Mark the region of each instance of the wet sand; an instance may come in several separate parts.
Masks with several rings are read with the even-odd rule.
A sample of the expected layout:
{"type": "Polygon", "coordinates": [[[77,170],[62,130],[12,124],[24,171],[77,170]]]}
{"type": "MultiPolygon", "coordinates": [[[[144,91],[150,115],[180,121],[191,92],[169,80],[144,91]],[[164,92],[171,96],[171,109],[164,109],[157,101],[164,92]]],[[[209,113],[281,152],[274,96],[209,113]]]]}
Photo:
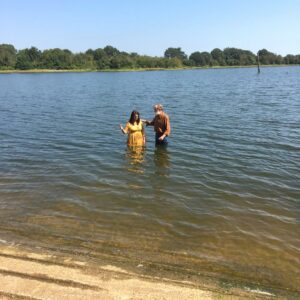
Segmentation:
{"type": "MultiPolygon", "coordinates": [[[[193,283],[194,282],[173,280],[157,276],[145,276],[116,266],[104,264],[100,266],[94,265],[68,257],[57,257],[55,254],[34,252],[14,246],[0,246],[0,299],[76,299],[140,299],[220,299],[276,299],[271,295],[267,295],[259,291],[243,291],[235,288],[223,290],[193,283]]],[[[144,265],[138,265],[137,268],[142,268],[144,265]]]]}

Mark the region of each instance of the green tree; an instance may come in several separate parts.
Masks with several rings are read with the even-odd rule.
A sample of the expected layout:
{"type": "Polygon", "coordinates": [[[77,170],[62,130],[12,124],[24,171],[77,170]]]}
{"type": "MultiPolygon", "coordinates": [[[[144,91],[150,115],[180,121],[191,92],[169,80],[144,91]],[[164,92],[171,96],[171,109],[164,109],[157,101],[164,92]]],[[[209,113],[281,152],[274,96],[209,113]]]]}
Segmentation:
{"type": "Polygon", "coordinates": [[[136,66],[139,68],[153,68],[157,67],[157,61],[154,59],[152,57],[143,55],[144,56],[138,56],[136,59],[136,66]]]}
{"type": "Polygon", "coordinates": [[[76,68],[83,69],[81,68],[90,69],[95,69],[96,67],[95,61],[94,60],[93,55],[85,53],[78,53],[73,55],[72,64],[73,67],[76,68]]]}
{"type": "Polygon", "coordinates": [[[232,66],[237,65],[235,66],[242,65],[252,65],[256,63],[256,57],[251,51],[235,48],[225,48],[223,51],[225,60],[227,65],[232,66]]]}
{"type": "Polygon", "coordinates": [[[252,52],[245,50],[243,50],[240,55],[239,59],[240,63],[240,65],[255,65],[256,63],[256,57],[252,52]]]}
{"type": "Polygon", "coordinates": [[[16,63],[15,68],[18,69],[24,70],[33,68],[32,64],[27,54],[27,49],[23,49],[25,50],[20,50],[17,54],[16,59],[16,63]]]}
{"type": "Polygon", "coordinates": [[[16,69],[23,69],[23,70],[27,69],[31,69],[38,68],[39,66],[41,55],[41,51],[39,50],[35,47],[31,47],[30,49],[25,49],[21,50],[17,53],[16,60],[16,66],[15,64],[16,69]]]}
{"type": "Polygon", "coordinates": [[[44,50],[41,56],[41,66],[45,68],[54,69],[70,69],[72,66],[72,55],[71,51],[67,50],[68,49],[63,50],[56,48],[54,49],[44,50]]]}
{"type": "Polygon", "coordinates": [[[106,69],[110,68],[110,61],[109,57],[105,51],[104,50],[104,49],[99,48],[95,50],[89,50],[85,53],[88,54],[92,54],[96,65],[97,69],[106,69]]]}
{"type": "MultiPolygon", "coordinates": [[[[35,47],[28,48],[17,51],[13,45],[5,44],[0,44],[0,69],[27,69],[36,68],[59,69],[76,69],[80,68],[91,69],[101,69],[148,68],[179,68],[183,66],[202,66],[233,65],[251,65],[256,64],[256,56],[251,51],[235,48],[225,48],[223,51],[218,48],[213,49],[210,53],[197,51],[191,54],[189,58],[180,48],[168,48],[165,52],[163,57],[154,57],[121,51],[111,46],[107,46],[103,49],[99,48],[95,50],[89,49],[84,53],[73,53],[67,49],[49,49],[42,52],[35,47]]],[[[264,49],[258,51],[261,64],[300,64],[300,55],[288,55],[283,57],[264,49]]]]}
{"type": "Polygon", "coordinates": [[[258,51],[259,59],[261,64],[267,64],[265,65],[272,64],[279,64],[283,62],[283,60],[281,56],[277,55],[276,54],[271,52],[266,49],[263,49],[258,51]]]}
{"type": "Polygon", "coordinates": [[[177,58],[181,60],[187,59],[187,55],[182,51],[180,47],[178,48],[173,48],[169,47],[171,48],[166,49],[164,53],[164,57],[167,58],[177,58]]]}
{"type": "Polygon", "coordinates": [[[300,64],[300,55],[295,55],[295,62],[296,64],[300,64]]]}
{"type": "Polygon", "coordinates": [[[226,64],[223,51],[221,49],[217,48],[216,48],[211,51],[211,54],[212,60],[215,62],[212,64],[216,65],[218,65],[222,66],[226,65],[226,64]]]}
{"type": "Polygon", "coordinates": [[[127,55],[123,54],[119,54],[121,55],[116,55],[111,58],[110,61],[110,68],[114,69],[131,68],[134,66],[133,60],[127,55]]]}
{"type": "Polygon", "coordinates": [[[195,62],[192,60],[188,59],[184,59],[182,62],[183,65],[189,67],[191,67],[195,65],[195,62]]]}
{"type": "Polygon", "coordinates": [[[169,68],[178,68],[182,67],[182,61],[181,59],[177,57],[174,57],[170,59],[166,59],[166,67],[169,68]]]}
{"type": "Polygon", "coordinates": [[[27,54],[30,60],[30,61],[35,62],[36,62],[40,59],[41,55],[41,51],[39,50],[35,47],[30,47],[32,48],[27,49],[27,54]]]}
{"type": "Polygon", "coordinates": [[[195,65],[198,66],[207,66],[211,64],[212,60],[211,54],[207,52],[201,52],[197,51],[197,52],[192,53],[189,58],[190,60],[194,61],[195,65]]]}
{"type": "Polygon", "coordinates": [[[300,55],[293,55],[289,54],[287,55],[283,58],[283,62],[286,64],[300,64],[300,55]]]}
{"type": "Polygon", "coordinates": [[[103,49],[105,53],[109,56],[113,56],[118,54],[121,52],[116,48],[113,47],[109,45],[103,48],[103,49]]]}
{"type": "Polygon", "coordinates": [[[225,60],[227,65],[231,66],[238,65],[239,65],[240,52],[239,49],[235,48],[230,48],[228,47],[223,50],[225,60]]]}
{"type": "Polygon", "coordinates": [[[7,44],[0,44],[0,69],[11,69],[15,68],[16,58],[16,54],[17,52],[13,45],[7,44]]]}

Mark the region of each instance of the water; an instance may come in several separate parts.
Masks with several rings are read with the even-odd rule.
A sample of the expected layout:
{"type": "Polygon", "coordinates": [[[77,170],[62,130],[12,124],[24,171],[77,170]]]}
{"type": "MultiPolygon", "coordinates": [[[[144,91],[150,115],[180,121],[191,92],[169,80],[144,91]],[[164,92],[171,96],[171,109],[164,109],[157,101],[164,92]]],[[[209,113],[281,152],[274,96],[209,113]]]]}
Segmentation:
{"type": "Polygon", "coordinates": [[[0,240],[84,255],[96,261],[104,254],[123,261],[143,264],[148,270],[214,278],[220,282],[226,280],[295,292],[299,292],[300,246],[300,67],[263,68],[261,74],[256,74],[256,69],[233,69],[112,73],[16,74],[0,76],[0,240]],[[124,124],[134,108],[147,120],[153,117],[152,105],[162,101],[171,120],[172,132],[168,148],[155,148],[153,128],[147,128],[147,148],[137,153],[126,148],[126,137],[120,133],[119,124],[124,124]]]}

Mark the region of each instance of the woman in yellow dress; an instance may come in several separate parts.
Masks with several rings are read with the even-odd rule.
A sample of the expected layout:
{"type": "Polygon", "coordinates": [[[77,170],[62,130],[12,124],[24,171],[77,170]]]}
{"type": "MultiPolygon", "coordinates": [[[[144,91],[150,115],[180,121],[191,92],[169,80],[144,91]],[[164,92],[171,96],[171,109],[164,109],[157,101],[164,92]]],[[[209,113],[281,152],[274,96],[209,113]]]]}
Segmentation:
{"type": "Polygon", "coordinates": [[[124,129],[120,123],[120,128],[123,133],[124,134],[128,134],[127,145],[131,147],[140,146],[144,146],[145,144],[145,135],[143,123],[141,119],[140,118],[140,113],[136,111],[132,111],[129,121],[126,124],[126,125],[124,129]]]}

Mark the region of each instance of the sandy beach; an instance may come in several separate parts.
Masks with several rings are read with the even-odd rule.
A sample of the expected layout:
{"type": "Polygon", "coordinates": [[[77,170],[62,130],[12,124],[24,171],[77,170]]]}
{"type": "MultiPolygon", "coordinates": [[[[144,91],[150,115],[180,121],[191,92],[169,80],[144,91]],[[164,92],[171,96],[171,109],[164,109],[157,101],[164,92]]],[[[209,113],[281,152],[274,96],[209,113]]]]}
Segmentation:
{"type": "MultiPolygon", "coordinates": [[[[0,299],[81,299],[205,299],[274,299],[273,295],[268,295],[260,291],[243,291],[233,288],[229,290],[224,290],[196,284],[192,282],[172,280],[165,278],[150,276],[145,276],[111,265],[105,265],[99,266],[91,265],[73,258],[61,257],[47,253],[43,254],[38,252],[29,251],[15,246],[5,246],[0,247],[0,299]]],[[[142,268],[142,265],[138,265],[137,268],[142,268]]]]}

